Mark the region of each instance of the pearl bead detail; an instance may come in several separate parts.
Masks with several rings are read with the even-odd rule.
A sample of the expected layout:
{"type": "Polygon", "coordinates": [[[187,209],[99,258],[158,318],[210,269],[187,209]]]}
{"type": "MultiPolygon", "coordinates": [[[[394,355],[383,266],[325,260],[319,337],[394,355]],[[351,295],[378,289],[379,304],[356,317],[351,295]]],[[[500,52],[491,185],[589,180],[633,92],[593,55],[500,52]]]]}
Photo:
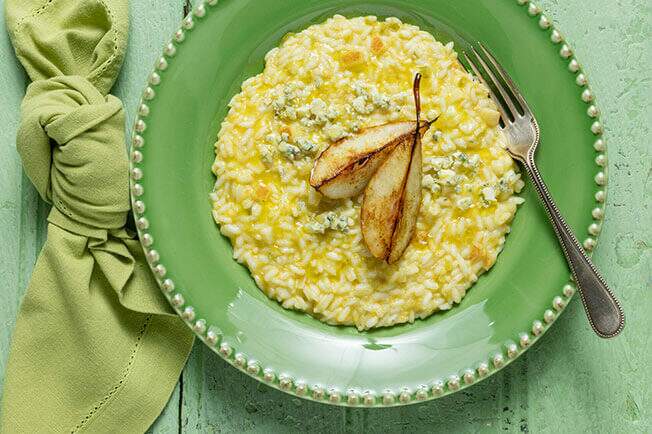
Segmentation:
{"type": "Polygon", "coordinates": [[[291,389],[293,384],[293,382],[291,378],[287,376],[281,376],[279,380],[279,385],[281,389],[287,391],[291,389]]]}
{"type": "Polygon", "coordinates": [[[175,287],[174,283],[170,278],[166,279],[162,282],[162,287],[164,291],[169,292],[175,289],[175,287]]]}
{"type": "Polygon", "coordinates": [[[142,237],[142,243],[147,247],[151,246],[153,243],[153,237],[149,234],[144,234],[142,237]]]}
{"type": "Polygon", "coordinates": [[[443,394],[444,389],[444,385],[442,381],[439,380],[434,382],[431,388],[432,392],[435,396],[439,396],[439,395],[443,394]]]}
{"type": "Polygon", "coordinates": [[[204,17],[206,13],[206,11],[205,7],[203,3],[201,3],[195,8],[194,13],[194,15],[200,18],[204,17]]]}
{"type": "Polygon", "coordinates": [[[176,53],[176,48],[172,42],[170,42],[165,46],[163,51],[165,55],[169,57],[173,57],[176,53]]]}
{"type": "Polygon", "coordinates": [[[403,390],[399,395],[399,401],[404,404],[410,402],[411,400],[411,393],[407,390],[403,390]]]}
{"type": "Polygon", "coordinates": [[[149,223],[147,219],[144,217],[142,217],[136,220],[136,225],[138,229],[143,230],[147,229],[149,227],[149,223]]]}
{"type": "Polygon", "coordinates": [[[554,321],[555,316],[552,310],[549,309],[544,312],[544,321],[548,324],[549,324],[554,321]]]}
{"type": "Polygon", "coordinates": [[[144,140],[142,136],[138,135],[134,135],[133,139],[132,140],[132,145],[136,148],[142,148],[144,145],[144,140]]]}
{"type": "Polygon", "coordinates": [[[570,298],[574,293],[574,288],[572,285],[568,284],[566,284],[563,288],[563,292],[566,297],[570,298]]]}
{"type": "Polygon", "coordinates": [[[147,87],[144,92],[143,94],[143,98],[146,100],[152,100],[155,96],[155,92],[151,87],[147,87]]]}
{"type": "Polygon", "coordinates": [[[597,191],[595,195],[595,198],[597,202],[602,203],[605,201],[605,197],[606,195],[604,191],[600,190],[601,191],[597,191]]]}
{"type": "Polygon", "coordinates": [[[165,276],[167,272],[166,268],[161,264],[159,264],[155,267],[154,268],[154,272],[161,278],[165,276]]]}
{"type": "Polygon", "coordinates": [[[237,353],[234,357],[234,363],[237,367],[242,368],[244,368],[246,364],[246,360],[245,356],[241,353],[237,353]]]}
{"type": "Polygon", "coordinates": [[[136,167],[137,168],[132,169],[131,174],[132,179],[138,181],[136,180],[140,180],[143,176],[143,173],[141,169],[136,167]]]}
{"type": "Polygon", "coordinates": [[[217,333],[214,330],[210,329],[209,330],[206,335],[206,342],[211,346],[215,346],[218,341],[219,337],[217,333]]]}
{"type": "Polygon", "coordinates": [[[527,4],[529,0],[517,0],[517,2],[519,5],[523,5],[527,4]]]}
{"type": "Polygon", "coordinates": [[[386,405],[390,405],[394,404],[395,400],[395,398],[394,394],[390,391],[386,391],[383,393],[382,400],[383,404],[386,405]]]}
{"type": "Polygon", "coordinates": [[[184,303],[185,301],[182,295],[178,293],[172,297],[171,302],[174,306],[179,307],[181,307],[184,303]]]}
{"type": "Polygon", "coordinates": [[[265,370],[263,373],[263,380],[267,381],[269,383],[273,382],[276,377],[273,372],[269,369],[265,369],[265,370]]]}
{"type": "Polygon", "coordinates": [[[464,382],[468,385],[471,384],[475,381],[475,375],[473,371],[471,370],[467,370],[463,375],[464,382]]]}
{"type": "Polygon", "coordinates": [[[319,400],[323,399],[324,395],[324,393],[323,389],[319,386],[314,386],[313,389],[313,398],[317,400],[319,400]]]}
{"type": "Polygon", "coordinates": [[[136,150],[134,151],[132,151],[131,156],[132,161],[135,163],[139,163],[141,162],[143,157],[141,152],[136,150]]]}
{"type": "Polygon", "coordinates": [[[583,246],[586,251],[592,251],[595,246],[595,240],[592,238],[588,238],[583,242],[583,246]]]}
{"type": "Polygon", "coordinates": [[[606,150],[606,146],[604,141],[602,138],[598,138],[600,139],[597,139],[593,146],[595,150],[599,152],[603,152],[606,150]]]}
{"type": "Polygon", "coordinates": [[[141,119],[140,119],[136,121],[134,129],[139,133],[142,133],[146,128],[146,123],[141,119]]]}
{"type": "Polygon", "coordinates": [[[602,186],[606,184],[606,177],[605,173],[601,171],[596,174],[595,179],[596,184],[602,186]]]}
{"type": "Polygon", "coordinates": [[[190,321],[194,320],[195,316],[194,308],[189,306],[190,307],[186,307],[182,313],[182,318],[188,321],[190,321]]]}
{"type": "Polygon", "coordinates": [[[277,377],[271,369],[265,369],[265,371],[263,373],[263,380],[268,381],[266,382],[271,383],[277,377]]]}
{"type": "Polygon", "coordinates": [[[185,17],[182,22],[182,27],[187,30],[189,30],[193,28],[194,26],[194,22],[192,16],[189,15],[185,17]]]}
{"type": "Polygon", "coordinates": [[[591,215],[592,215],[594,219],[598,220],[602,220],[602,219],[604,216],[604,211],[602,208],[598,207],[597,208],[593,208],[593,211],[591,211],[591,215]]]}
{"type": "Polygon", "coordinates": [[[159,261],[160,259],[160,257],[159,252],[153,249],[147,252],[147,258],[151,263],[155,263],[159,261]]]}
{"type": "Polygon", "coordinates": [[[144,189],[142,185],[137,183],[132,185],[132,194],[135,196],[140,196],[144,193],[144,189]]]}
{"type": "Polygon", "coordinates": [[[166,70],[168,66],[168,64],[167,60],[163,57],[162,57],[157,61],[156,68],[157,69],[161,71],[166,70]]]}
{"type": "Polygon", "coordinates": [[[591,129],[591,131],[596,135],[602,134],[603,130],[602,124],[598,121],[596,121],[592,124],[591,129]]]}
{"type": "Polygon", "coordinates": [[[562,310],[564,306],[564,302],[562,298],[559,296],[557,296],[553,298],[552,306],[556,311],[560,311],[562,310]]]}
{"type": "Polygon", "coordinates": [[[295,389],[295,393],[299,396],[304,396],[308,390],[307,384],[304,382],[297,382],[296,385],[295,389]]]}
{"type": "Polygon", "coordinates": [[[152,85],[156,86],[160,84],[161,80],[159,73],[153,72],[149,75],[148,82],[152,85]]]}
{"type": "MultiPolygon", "coordinates": [[[[229,357],[232,351],[232,349],[228,343],[224,342],[220,345],[218,352],[224,357],[229,357]]],[[[273,381],[273,377],[272,376],[272,380],[269,381],[273,381]]],[[[272,375],[273,376],[273,372],[272,375]]]]}
{"type": "Polygon", "coordinates": [[[184,41],[185,39],[185,34],[183,30],[184,29],[178,29],[174,34],[174,40],[178,43],[180,43],[184,41]]]}
{"type": "Polygon", "coordinates": [[[539,7],[535,4],[534,3],[530,3],[528,7],[528,14],[532,16],[534,16],[538,15],[541,11],[539,7]]]}
{"type": "Polygon", "coordinates": [[[504,358],[502,354],[496,354],[493,358],[492,362],[493,362],[494,367],[499,368],[503,365],[504,361],[504,358]]]}
{"type": "Polygon", "coordinates": [[[529,335],[525,333],[524,333],[520,335],[519,339],[519,343],[521,347],[521,348],[525,348],[529,346],[530,342],[529,335]]]}
{"type": "Polygon", "coordinates": [[[458,390],[460,386],[460,380],[459,376],[455,375],[451,375],[448,380],[447,382],[449,390],[458,390]]]}
{"type": "Polygon", "coordinates": [[[427,399],[428,397],[428,391],[426,386],[420,386],[417,390],[415,396],[415,398],[419,401],[423,401],[427,399]]]}
{"type": "Polygon", "coordinates": [[[547,29],[550,28],[551,24],[550,20],[544,15],[542,15],[539,20],[539,27],[543,29],[547,29]]]}
{"type": "Polygon", "coordinates": [[[598,154],[595,159],[595,163],[599,166],[603,167],[606,166],[606,156],[603,154],[598,154]]]}
{"type": "Polygon", "coordinates": [[[591,105],[587,110],[587,115],[593,118],[597,117],[599,115],[599,111],[595,105],[591,105]]]}
{"type": "Polygon", "coordinates": [[[375,404],[375,397],[373,393],[369,391],[368,391],[364,393],[363,397],[363,401],[364,405],[369,406],[371,406],[375,404]]]}
{"type": "Polygon", "coordinates": [[[572,55],[572,52],[569,46],[565,44],[564,44],[561,49],[560,52],[560,56],[567,59],[568,58],[572,55]]]}
{"type": "Polygon", "coordinates": [[[560,33],[559,33],[556,29],[551,32],[551,36],[550,38],[552,42],[556,44],[560,43],[563,39],[560,33]]]}
{"type": "Polygon", "coordinates": [[[600,232],[600,225],[596,223],[591,223],[589,226],[589,234],[593,235],[595,238],[600,232]]]}
{"type": "Polygon", "coordinates": [[[135,201],[133,205],[134,210],[139,214],[143,214],[145,210],[145,206],[143,202],[139,200],[137,201],[135,201]]]}
{"type": "Polygon", "coordinates": [[[138,114],[143,117],[147,117],[148,116],[150,112],[149,107],[145,104],[144,103],[140,105],[138,110],[138,114]]]}
{"type": "Polygon", "coordinates": [[[516,344],[512,343],[511,343],[507,345],[507,354],[510,359],[512,359],[516,357],[518,353],[518,348],[516,344]]]}
{"type": "Polygon", "coordinates": [[[583,101],[588,103],[589,102],[593,100],[593,95],[590,89],[585,89],[582,93],[581,97],[583,101]]]}
{"type": "Polygon", "coordinates": [[[489,370],[489,367],[487,363],[485,362],[481,362],[478,366],[477,368],[478,376],[482,378],[483,377],[484,377],[488,374],[489,370]]]}
{"type": "Polygon", "coordinates": [[[249,374],[252,375],[256,375],[259,373],[260,369],[259,365],[256,362],[250,361],[248,364],[246,369],[249,374]]]}
{"type": "Polygon", "coordinates": [[[576,59],[572,59],[569,63],[568,67],[569,71],[573,72],[574,73],[578,71],[579,69],[579,64],[576,59]]]}
{"type": "Polygon", "coordinates": [[[347,403],[350,405],[358,405],[359,401],[359,395],[353,390],[349,390],[347,393],[347,403]]]}
{"type": "Polygon", "coordinates": [[[334,403],[334,404],[339,403],[341,398],[339,393],[335,390],[331,390],[330,389],[328,398],[329,402],[334,403]]]}
{"type": "Polygon", "coordinates": [[[539,336],[542,333],[543,329],[543,325],[541,321],[537,320],[533,321],[532,332],[535,336],[539,336]]]}
{"type": "Polygon", "coordinates": [[[576,84],[579,86],[584,86],[587,84],[587,80],[585,75],[582,73],[581,73],[577,75],[576,80],[576,84]]]}

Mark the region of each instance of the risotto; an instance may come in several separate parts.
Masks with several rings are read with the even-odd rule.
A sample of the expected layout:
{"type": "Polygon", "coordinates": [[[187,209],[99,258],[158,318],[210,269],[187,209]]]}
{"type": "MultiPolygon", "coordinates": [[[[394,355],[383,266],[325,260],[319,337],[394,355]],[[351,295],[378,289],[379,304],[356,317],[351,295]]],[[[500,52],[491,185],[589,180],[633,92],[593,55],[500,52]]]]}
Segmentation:
{"type": "Polygon", "coordinates": [[[231,240],[234,258],[248,267],[259,288],[285,308],[303,311],[329,324],[354,325],[360,330],[414,321],[458,304],[481,273],[491,268],[502,248],[511,221],[522,199],[516,195],[524,185],[507,151],[498,125],[499,115],[484,86],[462,68],[451,43],[443,45],[430,34],[392,17],[382,21],[372,16],[347,19],[338,15],[299,33],[287,35],[279,46],[266,54],[264,72],[243,82],[241,92],[232,98],[215,145],[216,157],[212,169],[217,178],[211,197],[213,216],[223,234],[231,240]],[[373,125],[416,119],[410,86],[416,73],[422,73],[421,96],[422,118],[435,121],[423,138],[423,168],[421,205],[414,235],[402,258],[390,265],[373,257],[363,241],[359,222],[362,195],[349,199],[330,200],[309,185],[310,171],[318,155],[334,142],[373,125]]]}

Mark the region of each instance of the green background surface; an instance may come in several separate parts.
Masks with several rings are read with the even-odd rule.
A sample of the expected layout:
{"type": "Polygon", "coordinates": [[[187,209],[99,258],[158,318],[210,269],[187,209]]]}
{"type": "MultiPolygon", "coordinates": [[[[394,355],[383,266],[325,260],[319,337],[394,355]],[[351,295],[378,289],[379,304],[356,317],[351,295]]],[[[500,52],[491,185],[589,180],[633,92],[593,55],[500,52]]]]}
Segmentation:
{"type": "MultiPolygon", "coordinates": [[[[622,336],[613,341],[601,341],[591,333],[577,296],[555,326],[531,350],[507,368],[477,386],[434,402],[402,408],[371,410],[336,408],[299,400],[264,386],[236,371],[198,343],[170,403],[151,431],[156,433],[179,432],[302,432],[307,431],[352,432],[370,431],[379,432],[426,431],[445,432],[651,432],[650,355],[649,329],[652,243],[650,199],[652,194],[650,91],[650,11],[647,0],[596,1],[587,6],[578,1],[546,0],[539,2],[572,45],[591,82],[603,114],[609,150],[609,192],[603,232],[594,259],[621,298],[629,322],[622,336]]],[[[0,372],[4,371],[11,331],[20,300],[44,237],[47,206],[38,200],[37,195],[21,171],[14,141],[19,105],[26,83],[25,75],[15,59],[3,27],[0,31],[0,222],[0,280],[4,285],[0,307],[0,372]]],[[[131,6],[130,49],[115,93],[125,101],[130,126],[145,78],[164,43],[180,23],[184,0],[133,0],[131,6]]]]}

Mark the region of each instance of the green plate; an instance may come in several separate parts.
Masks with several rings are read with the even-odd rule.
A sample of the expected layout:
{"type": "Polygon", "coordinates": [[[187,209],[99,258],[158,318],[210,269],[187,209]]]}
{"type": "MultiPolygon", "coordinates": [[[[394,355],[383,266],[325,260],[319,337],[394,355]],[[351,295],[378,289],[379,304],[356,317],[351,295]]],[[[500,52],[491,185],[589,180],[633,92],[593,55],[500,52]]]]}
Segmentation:
{"type": "Polygon", "coordinates": [[[215,180],[210,170],[214,157],[213,145],[228,103],[245,79],[262,71],[264,54],[277,45],[286,32],[296,32],[338,13],[350,17],[364,15],[395,16],[435,35],[441,42],[454,41],[459,52],[465,41],[481,41],[493,52],[519,85],[539,121],[542,134],[537,163],[569,225],[579,234],[586,234],[585,249],[592,250],[603,214],[605,174],[601,123],[583,72],[562,37],[534,4],[515,0],[378,0],[221,0],[198,5],[174,35],[149,78],[133,134],[131,186],[135,218],[149,262],[171,304],[200,338],[231,364],[271,386],[302,397],[340,405],[386,406],[404,404],[442,396],[476,383],[510,363],[538,339],[557,318],[574,292],[568,269],[550,225],[531,185],[524,189],[525,204],[518,211],[504,249],[495,266],[479,280],[457,307],[411,324],[359,333],[354,327],[331,327],[305,314],[286,310],[259,291],[247,270],[232,259],[230,242],[221,236],[211,216],[209,195],[215,180]]]}

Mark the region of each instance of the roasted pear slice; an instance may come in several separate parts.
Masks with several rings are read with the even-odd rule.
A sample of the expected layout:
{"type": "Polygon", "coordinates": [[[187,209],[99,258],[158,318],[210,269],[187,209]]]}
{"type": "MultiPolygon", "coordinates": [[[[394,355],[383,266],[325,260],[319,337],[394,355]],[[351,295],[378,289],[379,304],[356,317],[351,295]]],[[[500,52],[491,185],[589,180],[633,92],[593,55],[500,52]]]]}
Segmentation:
{"type": "Polygon", "coordinates": [[[365,189],[365,193],[361,209],[361,227],[364,240],[369,250],[375,258],[387,260],[390,255],[394,233],[402,214],[404,191],[412,157],[412,138],[407,138],[395,147],[387,158],[373,175],[365,189]]]}
{"type": "Polygon", "coordinates": [[[415,229],[421,201],[422,161],[421,137],[417,135],[416,141],[412,153],[412,158],[405,183],[402,202],[399,216],[395,227],[391,244],[390,252],[387,258],[387,262],[391,264],[397,261],[403,254],[411,240],[415,229]]]}
{"type": "MultiPolygon", "coordinates": [[[[357,195],[363,191],[369,180],[396,145],[413,136],[415,127],[413,122],[395,122],[367,128],[352,137],[346,138],[334,143],[323,152],[316,160],[310,176],[310,184],[328,198],[337,199],[352,197],[357,195]]],[[[430,122],[421,122],[420,133],[424,134],[430,126],[430,122]]]]}
{"type": "Polygon", "coordinates": [[[396,146],[370,179],[365,191],[361,212],[361,227],[364,240],[372,255],[389,263],[396,262],[403,254],[413,235],[419,211],[421,199],[422,157],[421,144],[420,99],[419,88],[421,75],[417,73],[414,83],[414,91],[417,119],[412,135],[396,146]]]}

